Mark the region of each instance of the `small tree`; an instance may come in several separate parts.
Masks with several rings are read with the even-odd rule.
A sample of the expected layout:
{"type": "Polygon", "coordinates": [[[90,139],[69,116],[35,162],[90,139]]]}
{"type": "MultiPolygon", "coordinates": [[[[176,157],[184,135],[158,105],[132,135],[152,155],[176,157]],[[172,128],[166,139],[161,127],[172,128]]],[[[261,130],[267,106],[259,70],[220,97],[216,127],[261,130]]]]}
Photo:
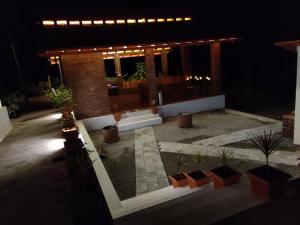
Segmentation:
{"type": "Polygon", "coordinates": [[[283,136],[281,135],[277,137],[274,135],[276,134],[271,131],[273,130],[264,130],[263,134],[260,135],[251,133],[249,136],[250,136],[250,140],[265,156],[266,160],[266,164],[269,168],[269,156],[277,150],[276,148],[281,144],[283,140],[283,136]]]}
{"type": "Polygon", "coordinates": [[[142,80],[146,78],[146,72],[145,63],[141,62],[137,62],[139,63],[136,63],[136,72],[129,77],[128,80],[142,80]]]}

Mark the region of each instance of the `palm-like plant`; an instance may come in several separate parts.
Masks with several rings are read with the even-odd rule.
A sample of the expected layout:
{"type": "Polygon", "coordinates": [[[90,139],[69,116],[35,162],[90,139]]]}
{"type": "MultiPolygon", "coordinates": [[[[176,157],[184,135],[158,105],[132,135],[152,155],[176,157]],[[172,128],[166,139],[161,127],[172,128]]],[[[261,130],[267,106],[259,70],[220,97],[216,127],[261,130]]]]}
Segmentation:
{"type": "Polygon", "coordinates": [[[219,156],[219,158],[224,169],[225,170],[226,170],[226,166],[229,166],[230,162],[233,158],[233,154],[224,148],[223,148],[219,156]]]}
{"type": "Polygon", "coordinates": [[[277,137],[276,136],[274,132],[271,131],[273,130],[264,130],[263,134],[250,134],[250,141],[265,155],[266,161],[266,165],[269,166],[269,156],[273,153],[277,151],[277,149],[276,148],[281,144],[283,140],[283,136],[281,135],[277,137]]]}

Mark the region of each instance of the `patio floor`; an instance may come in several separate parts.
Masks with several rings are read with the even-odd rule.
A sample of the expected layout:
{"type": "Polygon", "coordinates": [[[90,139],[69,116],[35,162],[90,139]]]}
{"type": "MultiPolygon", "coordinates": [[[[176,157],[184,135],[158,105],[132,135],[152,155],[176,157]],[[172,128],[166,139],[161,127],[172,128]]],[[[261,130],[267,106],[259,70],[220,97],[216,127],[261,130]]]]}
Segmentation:
{"type": "Polygon", "coordinates": [[[63,154],[62,149],[64,140],[60,138],[59,133],[60,128],[59,115],[52,110],[45,110],[39,112],[24,114],[26,115],[12,121],[13,125],[13,129],[0,145],[0,197],[1,201],[0,208],[0,224],[7,225],[30,225],[51,224],[64,225],[71,224],[71,218],[66,193],[66,185],[65,181],[59,179],[60,172],[64,167],[64,162],[61,158],[63,154]]]}

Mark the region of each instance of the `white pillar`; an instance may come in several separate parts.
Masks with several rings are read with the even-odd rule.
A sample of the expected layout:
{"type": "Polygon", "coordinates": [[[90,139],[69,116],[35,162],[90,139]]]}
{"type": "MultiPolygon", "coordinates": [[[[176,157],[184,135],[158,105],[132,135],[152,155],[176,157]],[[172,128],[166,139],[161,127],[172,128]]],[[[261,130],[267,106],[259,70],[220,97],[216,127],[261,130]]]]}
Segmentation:
{"type": "Polygon", "coordinates": [[[295,113],[294,130],[294,144],[300,145],[300,46],[297,46],[297,75],[296,88],[295,113]]]}

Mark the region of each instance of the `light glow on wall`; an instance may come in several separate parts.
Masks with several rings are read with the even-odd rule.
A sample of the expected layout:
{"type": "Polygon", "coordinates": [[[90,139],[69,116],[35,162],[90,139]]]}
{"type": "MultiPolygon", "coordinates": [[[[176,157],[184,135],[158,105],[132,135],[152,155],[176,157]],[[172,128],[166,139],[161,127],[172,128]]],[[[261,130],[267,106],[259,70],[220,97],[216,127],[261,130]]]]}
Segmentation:
{"type": "Polygon", "coordinates": [[[69,21],[69,24],[72,25],[80,25],[80,21],[69,21]]]}
{"type": "Polygon", "coordinates": [[[67,25],[67,20],[58,20],[57,19],[56,24],[60,26],[64,26],[67,25]]]}
{"type": "Polygon", "coordinates": [[[138,19],[138,23],[146,23],[146,19],[144,18],[140,18],[142,19],[138,19]]]}
{"type": "Polygon", "coordinates": [[[116,22],[113,20],[105,20],[105,24],[114,24],[116,22]]]}
{"type": "Polygon", "coordinates": [[[55,25],[55,22],[51,20],[46,20],[42,22],[44,26],[50,26],[55,25]]]}
{"type": "Polygon", "coordinates": [[[92,21],[88,20],[83,20],[82,23],[82,25],[92,25],[92,21]]]}
{"type": "Polygon", "coordinates": [[[103,20],[95,20],[93,21],[94,25],[102,25],[103,24],[103,20]]]}
{"type": "Polygon", "coordinates": [[[118,19],[120,20],[116,20],[116,23],[119,24],[125,24],[127,22],[123,19],[118,19]]]}
{"type": "Polygon", "coordinates": [[[127,23],[130,24],[136,23],[136,20],[134,19],[127,19],[127,23]]]}

